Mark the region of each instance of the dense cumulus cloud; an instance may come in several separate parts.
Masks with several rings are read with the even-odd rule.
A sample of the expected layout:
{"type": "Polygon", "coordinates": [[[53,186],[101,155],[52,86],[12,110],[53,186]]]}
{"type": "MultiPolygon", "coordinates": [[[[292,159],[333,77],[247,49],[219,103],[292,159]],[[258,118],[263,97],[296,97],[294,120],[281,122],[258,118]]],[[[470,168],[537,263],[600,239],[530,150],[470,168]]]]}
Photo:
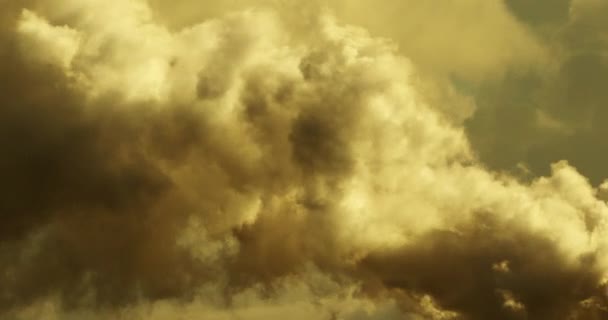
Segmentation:
{"type": "Polygon", "coordinates": [[[608,317],[607,185],[602,156],[606,69],[605,5],[600,1],[458,1],[282,1],[4,0],[0,14],[0,249],[0,319],[255,319],[436,320],[535,319],[594,320],[608,317]]]}

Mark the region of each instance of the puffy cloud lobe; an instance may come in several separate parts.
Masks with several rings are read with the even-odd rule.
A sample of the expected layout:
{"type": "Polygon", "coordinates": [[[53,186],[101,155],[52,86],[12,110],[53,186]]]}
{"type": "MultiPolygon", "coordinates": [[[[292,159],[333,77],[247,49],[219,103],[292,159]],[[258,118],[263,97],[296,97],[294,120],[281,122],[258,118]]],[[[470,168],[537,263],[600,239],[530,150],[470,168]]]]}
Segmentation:
{"type": "Polygon", "coordinates": [[[12,25],[2,32],[2,94],[0,117],[0,145],[5,155],[0,161],[0,210],[4,222],[0,234],[0,313],[19,319],[46,318],[177,318],[182,311],[192,317],[231,318],[293,317],[339,319],[523,319],[528,318],[591,319],[604,313],[605,225],[606,206],[586,179],[564,161],[554,165],[552,174],[526,183],[490,171],[476,161],[462,127],[426,102],[414,68],[389,41],[370,37],[364,30],[339,24],[331,15],[319,14],[306,31],[290,26],[282,10],[260,9],[231,14],[175,30],[159,23],[145,1],[59,1],[11,7],[12,25]]]}
{"type": "Polygon", "coordinates": [[[36,63],[46,63],[66,69],[69,67],[79,47],[79,40],[78,33],[66,27],[56,27],[51,25],[30,11],[24,10],[18,26],[18,32],[24,36],[22,52],[25,54],[31,54],[34,59],[41,59],[36,63]],[[40,51],[45,51],[44,55],[39,54],[40,51]]]}

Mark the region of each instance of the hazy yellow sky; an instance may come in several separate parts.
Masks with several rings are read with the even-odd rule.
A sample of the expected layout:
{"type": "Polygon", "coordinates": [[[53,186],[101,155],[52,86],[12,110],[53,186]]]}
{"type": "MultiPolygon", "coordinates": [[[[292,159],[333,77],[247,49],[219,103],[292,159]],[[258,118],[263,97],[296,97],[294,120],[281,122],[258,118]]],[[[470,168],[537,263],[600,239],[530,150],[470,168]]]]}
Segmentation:
{"type": "Polygon", "coordinates": [[[0,0],[0,319],[21,320],[189,319],[464,320],[599,320],[608,318],[608,139],[608,89],[608,2],[601,0],[312,0],[0,0]]]}

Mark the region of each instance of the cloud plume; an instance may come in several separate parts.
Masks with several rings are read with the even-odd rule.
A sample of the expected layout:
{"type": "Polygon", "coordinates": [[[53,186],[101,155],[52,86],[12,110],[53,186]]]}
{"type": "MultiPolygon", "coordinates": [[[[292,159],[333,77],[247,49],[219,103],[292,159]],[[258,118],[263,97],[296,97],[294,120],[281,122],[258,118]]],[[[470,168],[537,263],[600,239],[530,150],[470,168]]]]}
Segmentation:
{"type": "MultiPolygon", "coordinates": [[[[401,35],[361,15],[370,6],[363,1],[358,7],[339,0],[305,5],[287,1],[243,1],[230,5],[209,0],[207,9],[185,0],[171,12],[164,1],[72,0],[8,1],[0,17],[0,212],[0,319],[275,319],[522,319],[594,320],[607,317],[606,284],[607,251],[605,185],[596,186],[564,158],[547,164],[547,174],[522,177],[499,169],[486,153],[492,146],[481,138],[492,110],[483,108],[484,97],[494,94],[492,87],[480,93],[475,90],[504,81],[497,92],[519,86],[508,81],[510,70],[542,61],[555,51],[545,45],[546,29],[566,18],[559,13],[532,24],[540,13],[514,0],[488,5],[468,0],[437,16],[425,5],[410,3],[410,21],[430,21],[423,34],[416,37],[408,23],[401,35]],[[497,19],[482,20],[489,30],[464,29],[462,42],[437,43],[436,35],[469,18],[474,7],[497,19]],[[514,31],[500,46],[474,47],[475,39],[488,37],[487,30],[514,31]],[[428,52],[454,49],[452,60],[428,52]],[[492,50],[522,48],[510,55],[492,50]]],[[[585,102],[584,90],[567,81],[582,75],[575,57],[571,70],[565,65],[545,89],[554,100],[552,85],[569,87],[572,99],[585,102]]],[[[592,22],[583,0],[570,4],[571,30],[592,22]]],[[[547,127],[578,129],[546,110],[533,111],[547,127]]],[[[397,3],[387,0],[384,9],[397,3]]]]}

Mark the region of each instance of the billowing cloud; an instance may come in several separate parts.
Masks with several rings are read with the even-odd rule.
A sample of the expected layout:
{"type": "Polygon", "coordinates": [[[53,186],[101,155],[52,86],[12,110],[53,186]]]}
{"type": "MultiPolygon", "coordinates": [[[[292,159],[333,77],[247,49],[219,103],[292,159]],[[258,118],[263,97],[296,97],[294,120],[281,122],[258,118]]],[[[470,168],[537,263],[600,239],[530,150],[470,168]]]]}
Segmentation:
{"type": "MultiPolygon", "coordinates": [[[[47,2],[30,1],[8,6],[1,31],[0,184],[0,316],[12,319],[268,319],[289,317],[295,319],[599,319],[606,316],[606,204],[602,199],[605,187],[595,187],[567,161],[555,161],[546,175],[522,178],[488,168],[474,128],[490,129],[488,123],[477,123],[488,111],[474,108],[483,96],[474,91],[507,78],[509,70],[537,62],[553,49],[545,47],[540,24],[527,24],[517,12],[529,10],[514,2],[487,4],[469,0],[435,16],[430,6],[408,2],[408,18],[400,34],[361,15],[372,3],[356,8],[344,2],[299,4],[255,1],[221,5],[210,0],[202,15],[160,11],[168,5],[158,1],[55,0],[47,2]],[[372,32],[396,39],[374,37],[367,30],[342,21],[368,26],[372,32]],[[478,39],[490,39],[498,45],[477,46],[478,39]],[[447,42],[440,42],[438,34],[452,32],[447,42]],[[472,20],[476,10],[487,15],[483,20],[472,20]],[[417,34],[411,24],[424,24],[425,30],[417,34]],[[490,37],[495,32],[509,36],[503,41],[490,37]],[[466,26],[459,34],[454,26],[466,26]]],[[[526,111],[539,117],[547,130],[578,130],[547,110],[526,111]]],[[[565,83],[575,96],[583,90],[565,83]]],[[[382,10],[402,4],[386,1],[382,10]]],[[[573,17],[583,10],[572,4],[573,17]]],[[[191,2],[182,2],[183,7],[198,8],[191,2]]]]}

